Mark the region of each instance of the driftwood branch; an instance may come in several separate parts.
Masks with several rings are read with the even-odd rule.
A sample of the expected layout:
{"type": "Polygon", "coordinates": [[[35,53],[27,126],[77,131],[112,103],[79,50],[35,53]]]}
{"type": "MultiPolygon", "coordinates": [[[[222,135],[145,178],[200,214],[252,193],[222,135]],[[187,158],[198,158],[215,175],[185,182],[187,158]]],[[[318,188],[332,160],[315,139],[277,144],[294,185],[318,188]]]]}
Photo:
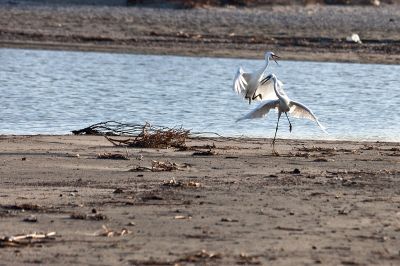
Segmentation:
{"type": "Polygon", "coordinates": [[[50,232],[45,234],[41,233],[37,233],[18,235],[12,236],[0,237],[0,247],[13,247],[24,246],[33,244],[42,243],[46,241],[51,239],[54,240],[55,238],[56,232],[50,232]]]}

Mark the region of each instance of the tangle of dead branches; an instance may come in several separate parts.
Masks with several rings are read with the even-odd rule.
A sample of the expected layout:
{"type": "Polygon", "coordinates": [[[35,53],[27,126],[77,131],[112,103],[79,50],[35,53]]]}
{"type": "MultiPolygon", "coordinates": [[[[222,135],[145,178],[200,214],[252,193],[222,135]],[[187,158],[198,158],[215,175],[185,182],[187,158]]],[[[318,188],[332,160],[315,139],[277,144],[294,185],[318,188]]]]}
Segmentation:
{"type": "Polygon", "coordinates": [[[123,123],[115,121],[108,121],[97,123],[79,130],[73,130],[72,133],[76,135],[96,135],[103,136],[115,146],[119,146],[143,148],[167,148],[172,147],[184,150],[187,148],[185,143],[188,138],[194,139],[199,138],[203,140],[209,140],[215,142],[223,142],[229,140],[237,141],[239,142],[246,139],[244,136],[238,137],[226,137],[214,132],[195,132],[179,127],[172,128],[152,125],[146,122],[144,125],[128,123],[123,123]]]}
{"type": "Polygon", "coordinates": [[[151,125],[147,122],[143,125],[124,123],[113,121],[106,121],[108,122],[103,122],[92,125],[83,129],[71,131],[74,135],[104,135],[108,141],[117,146],[122,146],[142,148],[166,148],[170,147],[181,148],[185,146],[185,142],[189,135],[190,131],[179,127],[171,128],[151,125]],[[109,136],[124,136],[129,138],[112,138],[109,136]]]}

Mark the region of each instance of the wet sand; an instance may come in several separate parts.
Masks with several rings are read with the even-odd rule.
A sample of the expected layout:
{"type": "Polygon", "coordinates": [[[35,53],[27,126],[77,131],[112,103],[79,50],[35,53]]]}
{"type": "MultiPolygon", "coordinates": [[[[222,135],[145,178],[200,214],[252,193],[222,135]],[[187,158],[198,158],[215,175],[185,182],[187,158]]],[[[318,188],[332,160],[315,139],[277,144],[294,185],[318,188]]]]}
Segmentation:
{"type": "Polygon", "coordinates": [[[369,6],[324,6],[320,5],[300,6],[267,6],[256,8],[232,8],[166,9],[131,7],[71,6],[35,6],[19,4],[11,5],[0,1],[0,47],[35,48],[44,49],[121,52],[152,54],[256,58],[262,59],[265,50],[273,50],[285,60],[302,60],[400,64],[400,5],[391,5],[383,4],[379,7],[369,6]],[[357,33],[362,40],[362,44],[345,41],[353,33],[357,33]]]}
{"type": "Polygon", "coordinates": [[[184,151],[173,149],[143,149],[115,147],[103,137],[87,136],[1,136],[0,171],[0,207],[1,237],[36,232],[57,232],[54,237],[28,245],[11,246],[0,240],[1,264],[14,265],[33,263],[41,264],[152,265],[306,265],[321,263],[325,265],[394,265],[400,263],[400,143],[284,140],[278,140],[277,146],[280,156],[272,156],[270,139],[190,139],[187,143],[188,149],[184,151]],[[176,163],[177,170],[156,172],[162,168],[152,167],[152,161],[176,163]],[[98,154],[118,154],[128,160],[99,159],[98,154]]]}

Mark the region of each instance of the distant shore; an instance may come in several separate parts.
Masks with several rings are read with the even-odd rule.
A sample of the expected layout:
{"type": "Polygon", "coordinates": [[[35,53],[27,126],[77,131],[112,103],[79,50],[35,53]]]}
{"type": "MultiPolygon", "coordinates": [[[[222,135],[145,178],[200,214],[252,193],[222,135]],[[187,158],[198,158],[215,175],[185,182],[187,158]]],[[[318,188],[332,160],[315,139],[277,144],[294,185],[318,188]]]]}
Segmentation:
{"type": "Polygon", "coordinates": [[[262,58],[265,50],[272,50],[289,60],[335,61],[344,62],[379,63],[399,64],[400,58],[400,5],[383,5],[379,7],[365,6],[276,6],[259,8],[204,8],[185,10],[126,7],[74,6],[62,7],[52,6],[4,5],[0,6],[0,47],[118,52],[199,56],[262,58]],[[355,32],[360,36],[362,43],[349,42],[345,39],[355,32]]]}

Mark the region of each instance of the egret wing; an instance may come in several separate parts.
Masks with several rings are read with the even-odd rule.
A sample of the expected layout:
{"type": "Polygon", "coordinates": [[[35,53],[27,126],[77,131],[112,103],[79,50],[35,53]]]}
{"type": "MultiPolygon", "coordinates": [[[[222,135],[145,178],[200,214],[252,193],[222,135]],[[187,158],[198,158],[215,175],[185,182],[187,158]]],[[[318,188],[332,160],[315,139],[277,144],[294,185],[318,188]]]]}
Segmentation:
{"type": "Polygon", "coordinates": [[[319,122],[317,118],[311,110],[311,109],[300,103],[295,101],[291,101],[291,106],[290,111],[289,113],[294,117],[299,118],[303,118],[311,120],[316,122],[323,132],[327,133],[324,126],[319,122]]]}
{"type": "Polygon", "coordinates": [[[247,88],[250,78],[250,74],[245,72],[244,71],[242,67],[239,67],[234,78],[233,85],[233,89],[237,94],[241,94],[244,98],[245,97],[247,92],[247,88]]]}
{"type": "Polygon", "coordinates": [[[257,88],[252,96],[252,100],[273,100],[277,99],[277,97],[274,90],[274,84],[272,80],[267,80],[264,78],[259,84],[257,88]]]}
{"type": "Polygon", "coordinates": [[[279,100],[269,100],[267,101],[261,102],[257,107],[250,112],[244,116],[238,119],[236,122],[239,121],[247,119],[261,118],[263,117],[272,109],[278,108],[279,104],[279,100]]]}

